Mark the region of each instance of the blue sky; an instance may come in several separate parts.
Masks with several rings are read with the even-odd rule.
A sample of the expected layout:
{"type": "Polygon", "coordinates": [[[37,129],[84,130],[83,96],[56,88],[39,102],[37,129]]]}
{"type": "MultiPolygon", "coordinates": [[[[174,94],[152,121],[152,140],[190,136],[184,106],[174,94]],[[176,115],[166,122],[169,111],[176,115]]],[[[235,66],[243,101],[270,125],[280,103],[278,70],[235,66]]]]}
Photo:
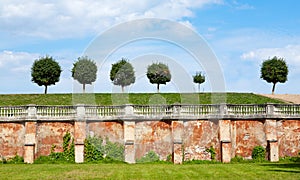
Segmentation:
{"type": "MultiPolygon", "coordinates": [[[[217,80],[224,81],[225,86],[223,90],[229,92],[240,92],[271,93],[271,85],[260,78],[260,66],[262,61],[270,57],[277,56],[285,58],[289,68],[288,82],[277,85],[275,92],[281,94],[300,94],[300,68],[300,13],[298,9],[300,5],[300,1],[294,0],[277,1],[271,0],[248,1],[236,0],[190,0],[174,1],[170,0],[160,1],[139,1],[129,0],[125,1],[63,0],[42,1],[38,0],[0,0],[0,79],[2,83],[0,87],[0,94],[25,93],[43,93],[43,88],[31,82],[30,69],[34,60],[45,55],[52,55],[61,66],[63,70],[60,80],[57,84],[49,87],[48,93],[71,93],[80,89],[78,83],[71,78],[72,64],[89,49],[102,34],[123,23],[150,18],[157,18],[179,23],[196,32],[207,44],[215,54],[223,78],[217,80]]],[[[149,63],[161,61],[168,64],[173,75],[173,82],[161,87],[161,92],[168,92],[197,91],[197,86],[192,83],[191,76],[198,71],[203,71],[208,76],[212,76],[204,63],[199,62],[190,54],[184,48],[165,41],[144,38],[140,40],[124,44],[111,53],[105,59],[95,59],[99,68],[97,81],[93,85],[88,87],[90,92],[119,92],[121,88],[113,86],[109,79],[110,65],[123,57],[128,58],[133,64],[137,74],[136,84],[126,88],[127,92],[155,92],[155,85],[151,85],[145,76],[146,67],[149,63]],[[187,89],[181,88],[187,86],[192,87],[187,89]]],[[[207,92],[215,91],[214,84],[221,83],[207,76],[207,80],[201,87],[201,91],[207,92]]],[[[167,35],[168,30],[162,30],[161,34],[167,35]]],[[[128,27],[130,31],[134,32],[137,30],[128,27]]]]}

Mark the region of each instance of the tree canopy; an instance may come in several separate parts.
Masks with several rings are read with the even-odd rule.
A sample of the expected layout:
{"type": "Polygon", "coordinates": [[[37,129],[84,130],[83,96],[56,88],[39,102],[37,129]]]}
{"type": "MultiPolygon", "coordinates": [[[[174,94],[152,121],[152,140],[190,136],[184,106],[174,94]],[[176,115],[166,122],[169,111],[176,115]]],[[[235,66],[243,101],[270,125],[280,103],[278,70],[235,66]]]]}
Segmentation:
{"type": "Polygon", "coordinates": [[[60,65],[51,57],[49,56],[44,56],[46,57],[42,57],[39,59],[34,61],[31,70],[32,81],[40,86],[45,86],[45,90],[44,93],[47,94],[47,87],[51,85],[55,85],[56,82],[59,82],[61,72],[62,72],[60,65]]]}
{"type": "Polygon", "coordinates": [[[288,70],[288,66],[287,66],[285,61],[283,58],[279,58],[275,56],[273,58],[266,60],[262,63],[261,72],[261,78],[265,80],[269,83],[273,83],[272,92],[272,94],[274,94],[275,88],[276,83],[283,83],[287,81],[288,70]]]}
{"type": "Polygon", "coordinates": [[[121,86],[122,90],[123,93],[124,91],[124,87],[134,83],[135,81],[135,74],[133,66],[124,58],[113,64],[110,72],[110,79],[113,83],[115,85],[121,86]]]}
{"type": "Polygon", "coordinates": [[[85,92],[85,88],[86,84],[91,84],[96,81],[97,77],[97,66],[95,62],[86,56],[82,57],[79,57],[77,61],[73,64],[72,73],[72,77],[76,80],[81,84],[83,85],[83,92],[85,92]]]}
{"type": "Polygon", "coordinates": [[[146,74],[151,84],[157,84],[157,92],[159,92],[160,86],[160,84],[166,84],[166,83],[171,81],[171,74],[169,69],[168,66],[162,63],[154,63],[150,65],[149,65],[147,69],[147,73],[146,74]]]}
{"type": "Polygon", "coordinates": [[[205,78],[204,74],[200,73],[202,72],[197,72],[193,77],[193,82],[198,84],[198,90],[200,93],[200,84],[204,83],[205,82],[205,78]]]}

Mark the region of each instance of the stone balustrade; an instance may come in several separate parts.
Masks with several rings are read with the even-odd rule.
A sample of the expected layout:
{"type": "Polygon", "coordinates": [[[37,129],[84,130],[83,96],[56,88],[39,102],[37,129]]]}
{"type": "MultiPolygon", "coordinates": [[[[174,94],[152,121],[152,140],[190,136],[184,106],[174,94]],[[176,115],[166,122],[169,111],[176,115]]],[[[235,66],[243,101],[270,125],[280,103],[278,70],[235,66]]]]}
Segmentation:
{"type": "Polygon", "coordinates": [[[227,104],[205,105],[200,105],[131,105],[109,106],[76,105],[74,106],[42,106],[38,105],[16,106],[0,106],[0,121],[13,121],[31,118],[55,120],[59,119],[64,120],[74,120],[78,116],[80,108],[83,108],[84,113],[80,115],[87,120],[104,120],[108,119],[111,120],[134,119],[148,120],[155,119],[183,119],[191,120],[198,119],[198,120],[205,119],[236,119],[264,119],[269,118],[273,119],[280,118],[300,118],[300,104],[245,104],[239,105],[227,104]]]}

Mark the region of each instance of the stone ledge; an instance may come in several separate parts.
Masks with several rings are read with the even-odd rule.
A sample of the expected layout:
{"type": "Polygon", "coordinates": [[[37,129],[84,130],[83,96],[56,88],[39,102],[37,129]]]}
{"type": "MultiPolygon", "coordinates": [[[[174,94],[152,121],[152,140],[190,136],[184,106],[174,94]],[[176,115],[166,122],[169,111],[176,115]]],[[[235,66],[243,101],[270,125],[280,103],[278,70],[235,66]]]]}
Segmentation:
{"type": "Polygon", "coordinates": [[[174,140],[173,144],[183,144],[182,140],[174,140]]]}
{"type": "Polygon", "coordinates": [[[125,143],[125,145],[134,145],[134,141],[132,140],[127,140],[125,143]]]}
{"type": "Polygon", "coordinates": [[[63,122],[72,121],[72,122],[76,121],[80,122],[85,121],[89,122],[102,121],[146,121],[169,120],[175,120],[173,121],[182,120],[188,121],[199,120],[206,120],[210,121],[223,120],[266,120],[270,119],[273,120],[300,120],[300,115],[289,115],[275,114],[271,115],[267,114],[250,114],[246,115],[236,114],[238,115],[230,114],[214,114],[192,115],[175,115],[177,114],[170,115],[166,114],[167,115],[126,115],[104,116],[89,116],[79,117],[71,115],[72,116],[14,116],[0,117],[0,122],[63,122]]]}
{"type": "Polygon", "coordinates": [[[277,140],[274,139],[270,140],[266,140],[271,143],[275,143],[279,141],[277,140]]]}
{"type": "Polygon", "coordinates": [[[25,144],[23,145],[25,146],[35,146],[35,143],[27,143],[25,144]]]}
{"type": "Polygon", "coordinates": [[[221,140],[221,143],[231,143],[231,141],[229,140],[221,140]]]}

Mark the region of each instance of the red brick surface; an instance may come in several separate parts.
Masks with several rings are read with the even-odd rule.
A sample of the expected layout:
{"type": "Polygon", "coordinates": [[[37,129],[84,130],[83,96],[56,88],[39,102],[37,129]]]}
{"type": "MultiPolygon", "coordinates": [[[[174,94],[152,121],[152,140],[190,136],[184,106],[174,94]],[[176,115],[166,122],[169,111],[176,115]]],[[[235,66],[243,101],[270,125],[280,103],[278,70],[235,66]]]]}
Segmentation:
{"type": "Polygon", "coordinates": [[[265,133],[264,128],[264,123],[263,121],[251,120],[245,121],[247,120],[243,120],[239,121],[232,121],[232,151],[233,149],[232,157],[236,156],[240,156],[251,159],[252,151],[255,146],[260,146],[258,145],[265,147],[267,146],[267,142],[265,133]]]}
{"type": "Polygon", "coordinates": [[[23,148],[24,146],[25,140],[24,135],[25,137],[25,130],[24,123],[0,123],[0,156],[3,157],[10,158],[15,156],[16,155],[23,156],[24,152],[23,148]]]}
{"type": "Polygon", "coordinates": [[[71,134],[73,138],[74,136],[74,123],[64,122],[40,122],[42,123],[38,123],[37,134],[37,143],[38,141],[37,148],[37,156],[45,155],[49,155],[50,154],[52,145],[56,145],[55,151],[58,152],[62,152],[63,150],[62,143],[63,145],[63,136],[68,132],[72,133],[71,134]]]}
{"type": "Polygon", "coordinates": [[[300,151],[300,121],[298,120],[283,120],[277,122],[277,129],[279,148],[279,155],[280,157],[289,156],[297,156],[300,151]]]}

